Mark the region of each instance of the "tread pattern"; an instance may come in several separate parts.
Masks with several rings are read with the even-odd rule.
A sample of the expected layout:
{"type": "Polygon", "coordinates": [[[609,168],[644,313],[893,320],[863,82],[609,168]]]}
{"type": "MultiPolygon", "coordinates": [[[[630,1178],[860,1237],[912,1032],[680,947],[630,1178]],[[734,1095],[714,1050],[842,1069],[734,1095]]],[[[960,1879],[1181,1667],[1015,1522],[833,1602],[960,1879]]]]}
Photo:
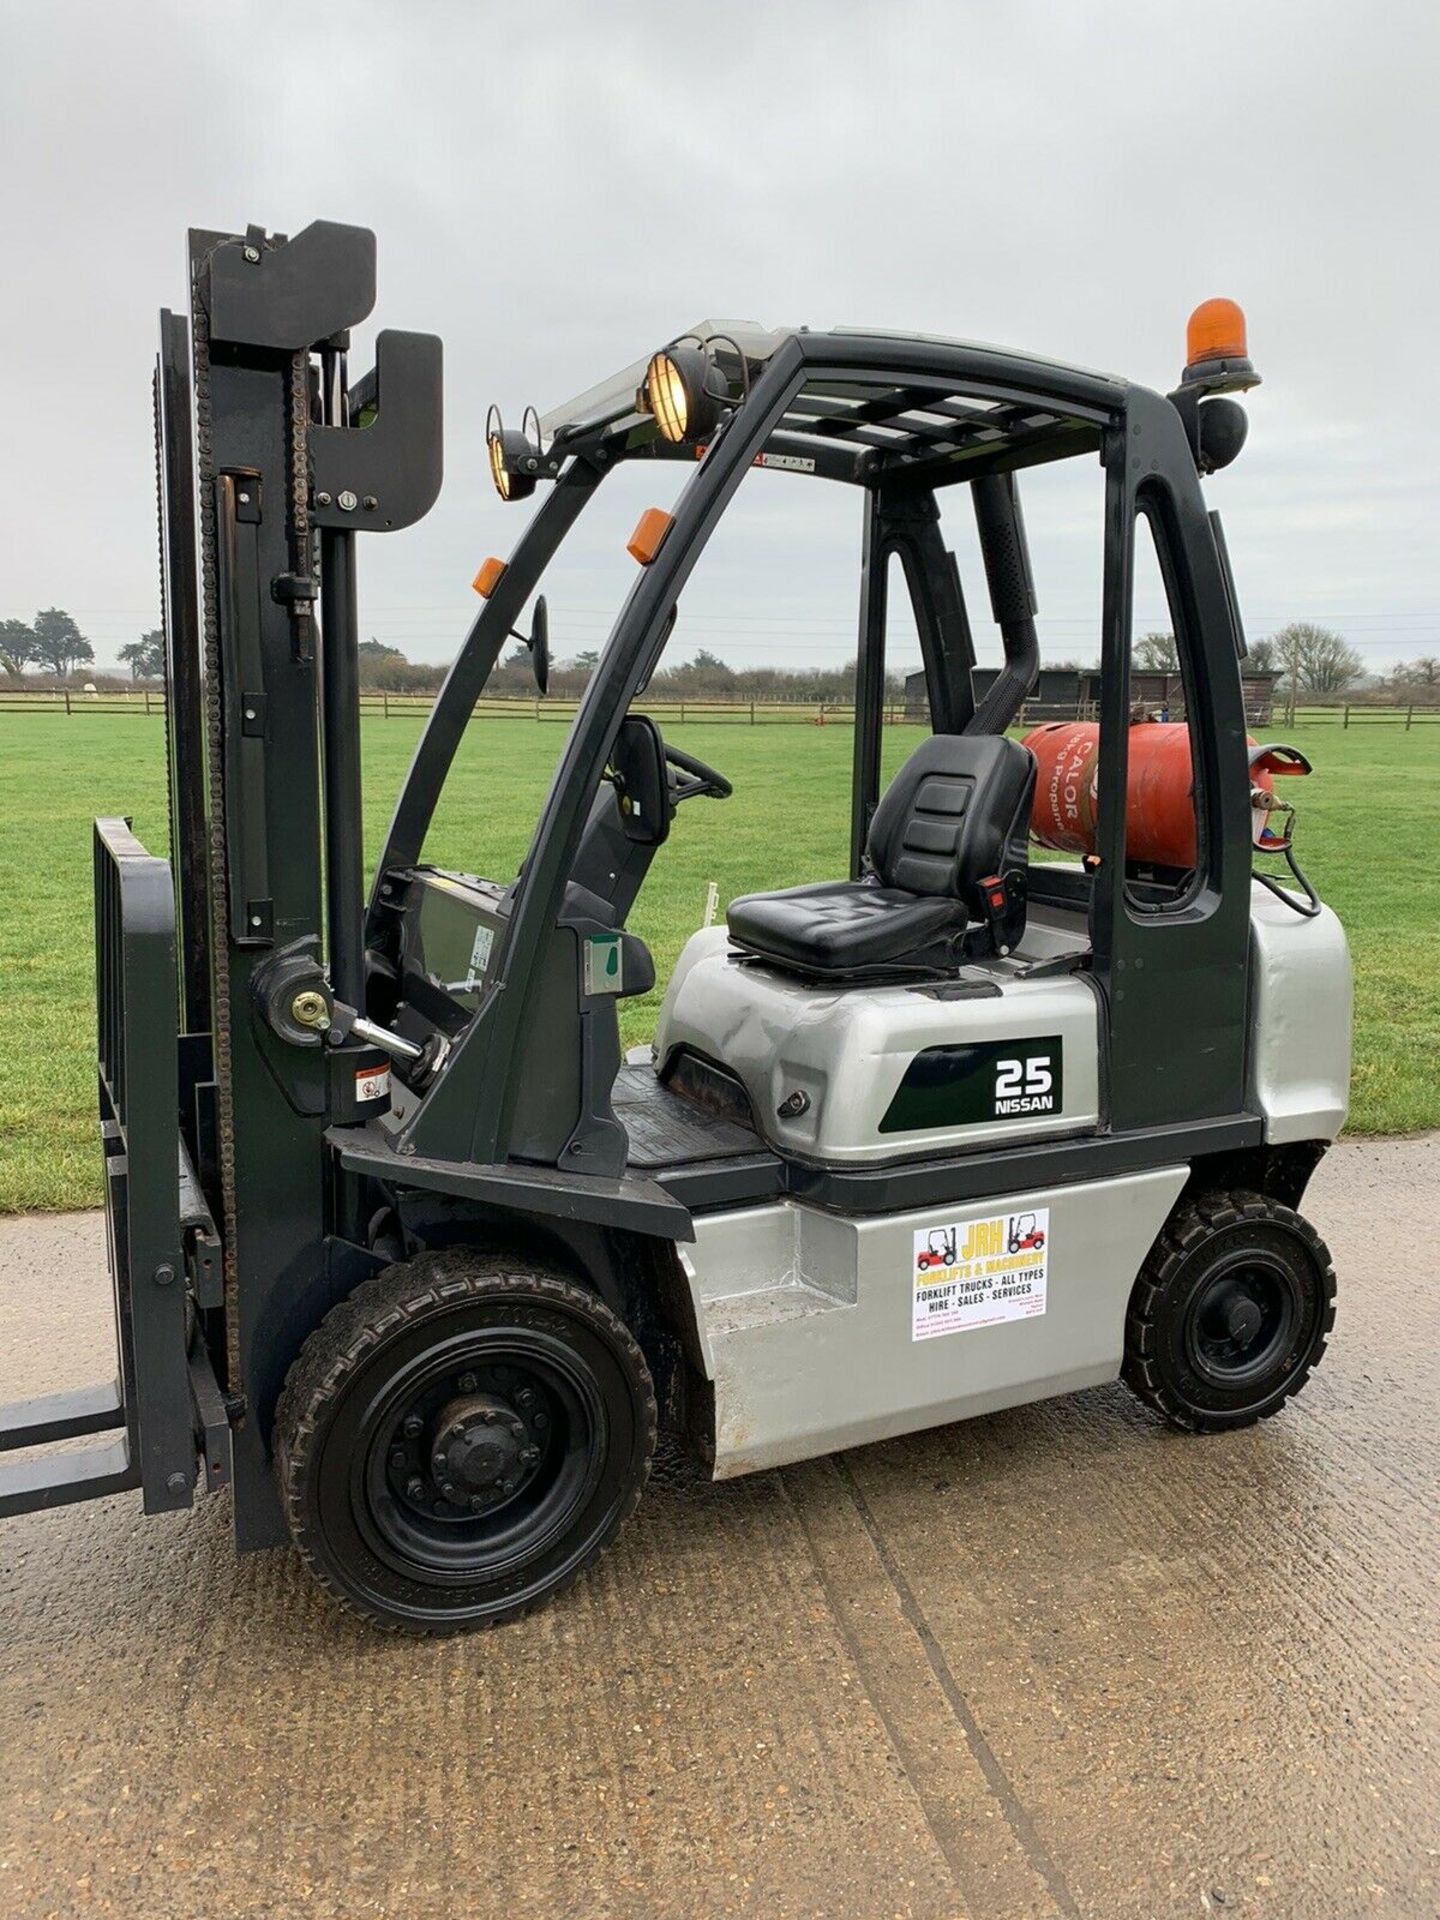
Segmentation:
{"type": "Polygon", "coordinates": [[[1295,1210],[1251,1190],[1207,1192],[1173,1214],[1161,1231],[1136,1280],[1127,1312],[1122,1377],[1139,1399],[1163,1415],[1172,1424],[1191,1433],[1234,1430],[1274,1416],[1305,1383],[1325,1352],[1335,1319],[1336,1278],[1329,1250],[1310,1224],[1295,1210]],[[1217,1231],[1247,1223],[1284,1226],[1306,1245],[1321,1271],[1324,1303],[1319,1332],[1304,1365],[1291,1374],[1272,1403],[1252,1413],[1203,1413],[1183,1402],[1167,1384],[1158,1365],[1157,1309],[1185,1263],[1217,1231]]]}
{"type": "Polygon", "coordinates": [[[279,1492],[292,1539],[315,1580],[350,1612],[387,1631],[430,1636],[488,1629],[537,1610],[568,1589],[607,1547],[635,1512],[649,1477],[657,1438],[658,1408],[648,1365],[630,1329],[594,1292],[559,1270],[467,1248],[423,1254],[380,1271],[333,1308],[304,1344],[288,1374],[276,1408],[273,1446],[279,1492]],[[313,1536],[304,1498],[314,1454],[327,1414],[357,1370],[376,1349],[406,1327],[452,1310],[458,1304],[512,1291],[518,1287],[596,1322],[629,1362],[636,1378],[643,1381],[644,1460],[637,1482],[612,1527],[583,1559],[543,1594],[498,1610],[486,1620],[404,1622],[368,1606],[335,1580],[313,1536]]]}

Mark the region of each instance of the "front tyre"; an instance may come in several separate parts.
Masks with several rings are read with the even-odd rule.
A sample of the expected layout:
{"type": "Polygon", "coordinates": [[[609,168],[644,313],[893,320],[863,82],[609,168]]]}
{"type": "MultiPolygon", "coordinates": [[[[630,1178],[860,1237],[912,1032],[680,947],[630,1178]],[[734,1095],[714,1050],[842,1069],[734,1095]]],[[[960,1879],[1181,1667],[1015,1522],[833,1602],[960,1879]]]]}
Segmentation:
{"type": "Polygon", "coordinates": [[[276,1413],[274,1460],[292,1537],[318,1580],[351,1610],[387,1629],[432,1635],[499,1624],[549,1600],[598,1556],[639,1502],[656,1437],[656,1402],[645,1360],[628,1329],[598,1298],[568,1278],[526,1262],[457,1251],[426,1255],[382,1271],[335,1308],[305,1343],[287,1379],[276,1413]]]}
{"type": "Polygon", "coordinates": [[[1323,1354],[1335,1317],[1336,1280],[1328,1249],[1307,1221],[1289,1207],[1249,1191],[1209,1193],[1179,1210],[1162,1231],[1136,1280],[1127,1316],[1123,1377],[1140,1398],[1182,1429],[1208,1431],[1245,1426],[1276,1413],[1303,1385],[1323,1354]]]}

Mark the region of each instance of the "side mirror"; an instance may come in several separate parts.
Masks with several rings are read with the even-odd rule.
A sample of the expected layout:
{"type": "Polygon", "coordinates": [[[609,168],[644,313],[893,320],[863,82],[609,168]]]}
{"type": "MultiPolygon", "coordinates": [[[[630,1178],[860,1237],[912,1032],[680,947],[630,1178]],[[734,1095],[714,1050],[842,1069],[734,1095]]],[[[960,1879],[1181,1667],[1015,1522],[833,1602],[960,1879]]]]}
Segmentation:
{"type": "Polygon", "coordinates": [[[668,837],[672,810],[663,741],[657,726],[647,715],[629,714],[622,722],[610,760],[609,774],[616,793],[623,831],[628,839],[643,845],[658,846],[668,837]]]}
{"type": "Polygon", "coordinates": [[[538,691],[543,696],[547,693],[550,668],[550,654],[548,624],[548,611],[545,597],[541,595],[536,600],[528,644],[530,649],[532,670],[538,691]]]}
{"type": "Polygon", "coordinates": [[[665,650],[676,625],[679,610],[678,601],[672,605],[663,625],[658,646],[653,661],[644,674],[636,689],[636,697],[642,696],[648,688],[655,669],[663,658],[665,650]]]}
{"type": "MultiPolygon", "coordinates": [[[[550,655],[548,625],[548,611],[545,596],[537,597],[532,618],[531,632],[526,635],[511,627],[509,636],[529,648],[533,675],[539,692],[542,696],[547,693],[550,667],[550,655]]],[[[486,567],[499,564],[486,561],[486,567]]]]}

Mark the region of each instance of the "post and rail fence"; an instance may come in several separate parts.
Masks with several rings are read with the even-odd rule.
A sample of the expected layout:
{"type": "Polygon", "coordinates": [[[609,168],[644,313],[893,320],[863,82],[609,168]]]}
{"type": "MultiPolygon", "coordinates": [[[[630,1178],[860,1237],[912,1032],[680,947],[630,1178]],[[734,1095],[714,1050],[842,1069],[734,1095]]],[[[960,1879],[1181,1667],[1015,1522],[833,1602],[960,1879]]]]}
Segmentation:
{"type": "MultiPolygon", "coordinates": [[[[852,725],[854,703],[709,696],[646,699],[647,710],[674,723],[852,725]]],[[[0,683],[0,713],[129,714],[160,717],[166,712],[163,688],[103,688],[90,693],[76,687],[30,688],[0,683]]],[[[1360,701],[1297,705],[1278,699],[1270,716],[1251,719],[1255,727],[1337,724],[1344,730],[1366,724],[1397,725],[1408,731],[1417,725],[1440,722],[1440,707],[1410,703],[1389,705],[1360,701]]],[[[573,718],[580,696],[556,694],[542,699],[532,695],[486,695],[475,702],[474,717],[568,723],[573,718]]],[[[370,719],[424,718],[434,703],[435,694],[362,691],[361,716],[370,719]]],[[[1073,712],[1060,710],[1054,703],[1029,702],[1016,723],[1024,727],[1044,720],[1096,718],[1092,703],[1081,703],[1073,712]]],[[[926,714],[912,704],[893,702],[882,710],[886,725],[926,725],[926,714]]]]}

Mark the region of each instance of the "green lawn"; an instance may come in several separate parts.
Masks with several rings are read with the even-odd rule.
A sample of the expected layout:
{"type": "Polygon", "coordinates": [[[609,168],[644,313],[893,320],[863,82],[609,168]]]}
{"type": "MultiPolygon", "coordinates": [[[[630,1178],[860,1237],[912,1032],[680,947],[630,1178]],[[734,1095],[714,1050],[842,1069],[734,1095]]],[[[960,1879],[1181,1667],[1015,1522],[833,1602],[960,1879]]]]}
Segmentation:
{"type": "MultiPolygon", "coordinates": [[[[0,1210],[86,1205],[100,1197],[93,1105],[93,985],[90,922],[90,819],[96,813],[129,813],[142,840],[158,853],[166,848],[162,727],[154,717],[0,714],[0,1210]]],[[[1297,726],[1293,738],[1315,760],[1316,774],[1299,788],[1301,851],[1313,881],[1348,926],[1356,968],[1358,1021],[1351,1129],[1374,1133],[1440,1126],[1440,733],[1440,726],[1297,726]]],[[[720,766],[736,783],[730,802],[696,801],[683,808],[631,921],[653,948],[662,986],[684,941],[702,919],[707,883],[715,880],[722,899],[844,872],[851,731],[841,726],[711,724],[666,727],[677,743],[720,766]]],[[[458,761],[427,854],[437,862],[508,878],[522,854],[566,728],[517,718],[475,722],[458,761]]],[[[366,724],[366,845],[373,856],[420,729],[409,717],[366,724]]],[[[625,1007],[626,1043],[647,1036],[659,992],[625,1007]]],[[[892,765],[915,743],[916,730],[895,727],[886,737],[892,765]]]]}

